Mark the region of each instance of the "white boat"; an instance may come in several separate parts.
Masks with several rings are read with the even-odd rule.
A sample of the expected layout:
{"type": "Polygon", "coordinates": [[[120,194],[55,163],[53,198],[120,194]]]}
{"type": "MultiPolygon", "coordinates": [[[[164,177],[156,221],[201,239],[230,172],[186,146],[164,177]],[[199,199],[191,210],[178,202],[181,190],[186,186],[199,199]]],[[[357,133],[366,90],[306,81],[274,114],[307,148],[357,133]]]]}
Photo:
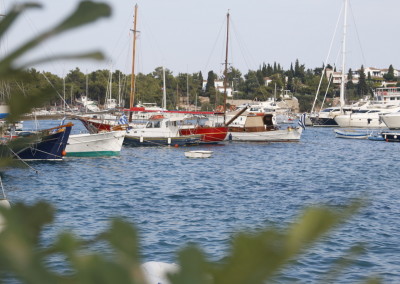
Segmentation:
{"type": "Polygon", "coordinates": [[[334,131],[336,135],[337,138],[356,139],[368,139],[368,137],[372,134],[369,132],[364,130],[346,129],[334,129],[334,131]]]}
{"type": "Polygon", "coordinates": [[[124,131],[112,131],[110,132],[103,132],[95,133],[91,134],[87,133],[70,135],[67,143],[66,150],[66,156],[83,157],[108,156],[112,156],[119,155],[121,150],[124,139],[126,132],[124,131]]]}
{"type": "Polygon", "coordinates": [[[83,105],[83,106],[86,111],[95,112],[99,112],[100,110],[96,101],[91,100],[86,96],[80,96],[82,97],[78,100],[75,101],[77,102],[83,105]]]}
{"type": "Polygon", "coordinates": [[[358,128],[387,128],[386,124],[380,119],[380,115],[385,114],[391,113],[400,110],[399,106],[391,106],[387,105],[389,106],[384,106],[380,108],[374,108],[370,107],[367,109],[362,109],[352,113],[339,115],[334,118],[339,127],[349,128],[353,127],[358,128]]]}
{"type": "Polygon", "coordinates": [[[166,118],[162,115],[156,115],[151,118],[143,128],[133,128],[128,130],[125,137],[125,141],[127,145],[136,146],[183,146],[193,144],[199,144],[202,135],[180,135],[180,128],[178,124],[181,119],[166,118]]]}
{"type": "Polygon", "coordinates": [[[214,151],[200,150],[195,150],[193,151],[185,151],[185,156],[189,158],[208,158],[212,156],[213,152],[214,151]]]}
{"type": "Polygon", "coordinates": [[[391,113],[385,113],[379,114],[379,118],[388,128],[392,130],[396,130],[400,129],[400,109],[399,111],[391,113]]]}
{"type": "Polygon", "coordinates": [[[256,115],[247,113],[243,113],[235,118],[235,116],[231,117],[232,122],[227,123],[229,126],[227,140],[231,141],[246,142],[296,142],[300,140],[304,127],[305,114],[302,115],[302,126],[298,127],[291,127],[291,126],[281,129],[273,121],[273,114],[261,114],[256,115]]]}

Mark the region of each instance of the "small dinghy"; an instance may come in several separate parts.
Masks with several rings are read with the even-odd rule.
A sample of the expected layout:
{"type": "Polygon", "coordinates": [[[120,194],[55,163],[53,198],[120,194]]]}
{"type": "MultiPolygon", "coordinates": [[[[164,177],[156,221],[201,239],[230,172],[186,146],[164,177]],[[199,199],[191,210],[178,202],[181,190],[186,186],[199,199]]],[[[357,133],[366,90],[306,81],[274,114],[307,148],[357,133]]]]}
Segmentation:
{"type": "Polygon", "coordinates": [[[199,150],[195,150],[193,151],[187,151],[185,152],[185,156],[189,158],[208,158],[212,156],[213,151],[199,150]]]}
{"type": "Polygon", "coordinates": [[[357,139],[368,139],[371,133],[367,131],[359,130],[346,129],[344,130],[334,129],[335,134],[336,132],[336,137],[338,138],[357,139]]]}

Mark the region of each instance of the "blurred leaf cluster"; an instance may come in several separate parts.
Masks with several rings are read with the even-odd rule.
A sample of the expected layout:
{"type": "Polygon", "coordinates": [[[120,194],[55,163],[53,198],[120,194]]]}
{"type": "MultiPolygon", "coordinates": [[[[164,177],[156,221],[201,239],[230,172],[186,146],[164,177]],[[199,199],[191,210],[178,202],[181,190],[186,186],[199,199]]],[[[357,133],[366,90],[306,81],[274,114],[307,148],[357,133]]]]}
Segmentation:
{"type": "MultiPolygon", "coordinates": [[[[0,233],[0,283],[6,279],[17,279],[25,283],[116,283],[120,284],[129,283],[145,284],[146,279],[140,267],[140,253],[137,232],[133,226],[120,219],[114,219],[109,229],[90,240],[82,241],[69,232],[60,233],[51,245],[42,248],[40,237],[46,227],[53,221],[54,210],[49,204],[41,202],[31,206],[18,204],[9,209],[0,208],[0,214],[5,218],[5,225],[0,233]],[[47,267],[50,259],[58,259],[70,271],[66,273],[56,272],[47,267]],[[99,242],[106,243],[111,249],[111,255],[91,252],[89,247],[99,242]]],[[[277,229],[271,228],[255,232],[238,233],[233,239],[229,255],[219,262],[209,262],[200,248],[191,245],[178,252],[178,272],[168,275],[171,284],[259,284],[273,282],[277,274],[308,248],[314,244],[333,228],[347,220],[361,205],[356,202],[349,206],[334,210],[323,208],[310,208],[292,225],[285,229],[277,229]]],[[[340,273],[349,263],[326,273],[320,283],[335,283],[340,273]]],[[[370,279],[365,283],[379,283],[377,279],[370,279]]]]}
{"type": "MultiPolygon", "coordinates": [[[[63,54],[52,57],[48,57],[35,59],[29,62],[21,62],[22,57],[47,40],[53,38],[78,27],[92,23],[97,20],[111,15],[110,7],[106,4],[89,1],[82,1],[71,15],[67,17],[54,27],[52,27],[33,38],[27,41],[13,51],[1,58],[0,63],[0,80],[5,84],[16,81],[21,82],[28,80],[25,70],[30,66],[37,64],[44,63],[56,60],[79,59],[93,59],[102,60],[104,57],[102,53],[97,51],[83,54],[63,54]]],[[[6,119],[6,122],[11,124],[19,120],[22,114],[28,113],[34,108],[41,107],[55,95],[50,84],[46,88],[30,90],[30,93],[22,93],[14,89],[9,90],[11,93],[6,102],[9,108],[9,114],[6,119]]],[[[4,38],[7,32],[20,16],[27,10],[41,8],[40,4],[32,3],[23,3],[14,5],[12,9],[1,18],[0,25],[0,45],[4,38]]],[[[28,145],[31,139],[36,139],[31,137],[18,139],[10,142],[6,145],[0,145],[0,167],[3,167],[11,163],[13,154],[11,149],[20,147],[14,144],[28,145]]],[[[0,136],[4,129],[0,128],[0,136]]]]}

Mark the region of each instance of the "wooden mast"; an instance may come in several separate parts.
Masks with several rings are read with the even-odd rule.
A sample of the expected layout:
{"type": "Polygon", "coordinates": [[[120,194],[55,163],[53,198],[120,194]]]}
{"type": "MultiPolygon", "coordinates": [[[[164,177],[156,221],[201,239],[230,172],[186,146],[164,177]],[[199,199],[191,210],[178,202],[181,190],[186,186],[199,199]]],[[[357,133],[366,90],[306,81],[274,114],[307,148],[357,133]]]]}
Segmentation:
{"type": "MultiPolygon", "coordinates": [[[[133,108],[134,104],[135,94],[135,68],[136,40],[136,35],[137,31],[136,27],[137,21],[137,14],[138,6],[136,3],[135,7],[134,16],[133,35],[133,40],[132,59],[132,63],[131,82],[130,101],[130,108],[133,108]]],[[[129,117],[129,122],[133,121],[132,120],[132,112],[130,112],[129,117]]]]}
{"type": "Polygon", "coordinates": [[[342,72],[341,76],[340,95],[340,103],[341,111],[343,114],[343,107],[345,104],[345,82],[346,76],[345,69],[346,49],[346,43],[347,23],[347,14],[348,0],[344,0],[344,16],[343,31],[342,50],[342,72]]]}
{"type": "Polygon", "coordinates": [[[227,25],[226,44],[226,55],[225,60],[224,79],[224,117],[224,121],[225,123],[226,115],[226,109],[227,91],[227,84],[228,66],[228,56],[229,38],[229,20],[230,16],[229,11],[228,9],[227,18],[227,25]]]}

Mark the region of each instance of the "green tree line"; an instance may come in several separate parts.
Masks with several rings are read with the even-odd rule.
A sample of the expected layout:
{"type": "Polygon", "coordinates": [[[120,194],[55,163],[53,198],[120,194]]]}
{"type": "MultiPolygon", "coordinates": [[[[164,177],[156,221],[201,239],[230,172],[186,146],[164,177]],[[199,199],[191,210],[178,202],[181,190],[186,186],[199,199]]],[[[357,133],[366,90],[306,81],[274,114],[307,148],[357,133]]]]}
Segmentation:
{"type": "MultiPolygon", "coordinates": [[[[307,70],[305,65],[296,60],[287,71],[283,69],[280,64],[261,64],[257,70],[249,70],[246,74],[242,74],[237,68],[230,67],[227,73],[227,81],[229,86],[233,88],[233,99],[265,100],[280,94],[281,90],[288,90],[299,99],[301,111],[310,111],[323,71],[320,92],[327,93],[327,98],[339,97],[339,85],[329,84],[325,68],[336,69],[329,65],[307,70]],[[268,86],[265,82],[267,77],[269,81],[268,86]]],[[[103,105],[109,96],[118,100],[121,99],[121,106],[125,107],[129,106],[129,94],[131,87],[131,75],[120,71],[100,70],[85,74],[78,67],[71,71],[63,78],[49,72],[40,72],[33,67],[24,71],[24,83],[14,80],[7,84],[8,88],[23,94],[46,90],[51,86],[54,96],[48,103],[48,107],[56,105],[63,105],[63,97],[68,104],[72,104],[84,94],[103,105]]],[[[173,74],[172,70],[166,69],[165,73],[167,104],[168,109],[180,109],[189,104],[198,106],[205,110],[214,109],[218,105],[223,104],[224,95],[215,88],[214,84],[216,80],[223,80],[222,74],[220,77],[210,70],[205,79],[201,71],[192,74],[184,73],[173,74]],[[209,98],[209,103],[205,103],[201,98],[209,98]],[[203,89],[203,80],[207,81],[203,89]]],[[[157,67],[153,72],[146,74],[140,73],[135,76],[135,103],[154,103],[161,105],[163,94],[163,67],[157,67]]],[[[348,70],[348,81],[346,89],[346,100],[355,101],[366,96],[372,95],[372,89],[381,86],[382,80],[395,81],[399,80],[394,75],[394,69],[391,64],[386,75],[382,78],[372,78],[370,74],[365,75],[363,65],[358,71],[359,75],[359,81],[356,85],[351,81],[353,77],[353,69],[348,70]]]]}

